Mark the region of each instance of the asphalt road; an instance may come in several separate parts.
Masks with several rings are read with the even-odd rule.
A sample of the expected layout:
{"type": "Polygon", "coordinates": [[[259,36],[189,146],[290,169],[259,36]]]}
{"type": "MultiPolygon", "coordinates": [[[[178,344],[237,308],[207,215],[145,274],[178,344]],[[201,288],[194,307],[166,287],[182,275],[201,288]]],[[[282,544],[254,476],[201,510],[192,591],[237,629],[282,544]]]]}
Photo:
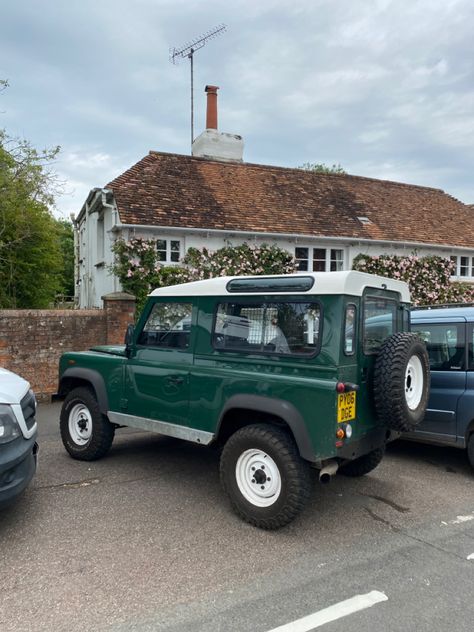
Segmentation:
{"type": "Polygon", "coordinates": [[[231,511],[218,482],[218,453],[210,449],[136,431],[118,430],[111,453],[99,462],[87,463],[72,460],[63,449],[58,432],[59,404],[39,407],[40,458],[38,474],[18,504],[0,514],[0,628],[1,632],[98,630],[267,632],[310,615],[314,617],[281,629],[287,632],[321,629],[327,632],[354,630],[441,632],[448,630],[472,632],[474,615],[474,475],[462,451],[399,442],[392,444],[384,461],[372,474],[358,480],[337,476],[328,487],[315,483],[311,505],[294,523],[278,532],[263,532],[241,522],[231,511]],[[352,599],[360,594],[375,598],[372,607],[366,607],[367,597],[352,599]],[[321,621],[346,615],[317,627],[321,621]]]}

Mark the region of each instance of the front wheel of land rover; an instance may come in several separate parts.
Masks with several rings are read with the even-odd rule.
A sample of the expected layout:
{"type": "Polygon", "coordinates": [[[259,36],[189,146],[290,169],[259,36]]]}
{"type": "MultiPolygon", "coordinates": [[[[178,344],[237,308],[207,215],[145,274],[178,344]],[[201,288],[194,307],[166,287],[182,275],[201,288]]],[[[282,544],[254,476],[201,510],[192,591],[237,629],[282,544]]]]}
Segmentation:
{"type": "Polygon", "coordinates": [[[223,488],[229,498],[234,511],[244,520],[262,529],[273,530],[280,528],[292,521],[304,507],[311,493],[312,483],[309,464],[300,457],[296,446],[291,436],[283,429],[267,424],[256,424],[243,427],[232,435],[226,443],[223,450],[220,463],[220,475],[223,488]]]}
{"type": "Polygon", "coordinates": [[[105,455],[110,448],[114,438],[115,428],[102,413],[94,393],[88,387],[78,387],[70,392],[64,400],[60,416],[60,428],[61,436],[64,446],[70,455],[76,459],[89,461],[98,459],[105,455]]]}

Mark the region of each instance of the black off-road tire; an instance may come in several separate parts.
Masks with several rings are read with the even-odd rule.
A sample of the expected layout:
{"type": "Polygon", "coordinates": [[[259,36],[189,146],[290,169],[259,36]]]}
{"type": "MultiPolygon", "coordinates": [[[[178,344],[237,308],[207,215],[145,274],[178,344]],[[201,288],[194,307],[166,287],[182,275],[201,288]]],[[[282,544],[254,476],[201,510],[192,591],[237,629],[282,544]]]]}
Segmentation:
{"type": "Polygon", "coordinates": [[[366,475],[377,467],[382,460],[385,453],[385,447],[381,447],[366,454],[343,465],[339,468],[338,472],[346,476],[353,477],[360,477],[366,475]]]}
{"type": "MultiPolygon", "coordinates": [[[[275,530],[288,524],[301,512],[310,497],[313,485],[309,464],[301,458],[294,440],[284,429],[268,424],[256,424],[244,427],[233,434],[224,445],[220,463],[220,476],[223,489],[229,498],[234,511],[245,521],[257,527],[268,530],[275,530]],[[279,481],[281,484],[280,491],[269,497],[267,506],[259,506],[258,499],[254,502],[246,498],[238,484],[256,485],[257,491],[261,487],[257,481],[253,483],[241,472],[256,470],[255,476],[262,475],[263,471],[257,464],[260,458],[266,465],[265,477],[272,472],[273,480],[262,481],[269,489],[279,481]],[[247,468],[242,464],[249,463],[247,468]]],[[[249,492],[253,494],[253,487],[249,492]]]]}
{"type": "Polygon", "coordinates": [[[63,443],[70,456],[76,459],[88,461],[96,460],[102,457],[109,451],[114,438],[115,428],[101,412],[96,398],[92,390],[86,387],[78,387],[68,394],[63,403],[60,416],[60,430],[63,443]],[[81,423],[84,427],[85,438],[80,437],[81,430],[78,428],[81,423]]]}
{"type": "Polygon", "coordinates": [[[474,432],[469,435],[469,436],[467,444],[467,453],[469,462],[472,468],[474,468],[474,432]]]}
{"type": "Polygon", "coordinates": [[[374,374],[374,398],[377,415],[381,423],[393,430],[401,432],[408,432],[414,430],[419,423],[423,420],[428,400],[430,379],[429,360],[425,345],[415,333],[401,332],[388,337],[381,347],[376,358],[374,374]],[[421,380],[421,396],[416,406],[416,401],[410,402],[411,392],[421,380]],[[407,373],[414,362],[421,370],[407,373]]]}

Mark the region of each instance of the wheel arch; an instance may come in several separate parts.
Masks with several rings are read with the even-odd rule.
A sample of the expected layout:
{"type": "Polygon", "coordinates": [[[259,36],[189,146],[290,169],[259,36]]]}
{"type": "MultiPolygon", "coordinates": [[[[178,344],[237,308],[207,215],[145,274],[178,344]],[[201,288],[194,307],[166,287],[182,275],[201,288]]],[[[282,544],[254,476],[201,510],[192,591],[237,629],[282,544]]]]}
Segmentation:
{"type": "Polygon", "coordinates": [[[221,413],[216,431],[216,438],[220,441],[225,441],[237,430],[253,423],[266,422],[285,427],[289,430],[294,439],[301,457],[310,462],[316,462],[313,446],[303,418],[297,409],[288,401],[255,395],[238,394],[231,397],[226,403],[221,413]]]}
{"type": "Polygon", "coordinates": [[[65,370],[60,379],[58,391],[59,398],[65,398],[70,391],[77,387],[84,386],[88,386],[93,389],[101,411],[104,415],[108,413],[108,399],[107,392],[104,380],[101,374],[94,370],[80,367],[73,367],[65,370]]]}

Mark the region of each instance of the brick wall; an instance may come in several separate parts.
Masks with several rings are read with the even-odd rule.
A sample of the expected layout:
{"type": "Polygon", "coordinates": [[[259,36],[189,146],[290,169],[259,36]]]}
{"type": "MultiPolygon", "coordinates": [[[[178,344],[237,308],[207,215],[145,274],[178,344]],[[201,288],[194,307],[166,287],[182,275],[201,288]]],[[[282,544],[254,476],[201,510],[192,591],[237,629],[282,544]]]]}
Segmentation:
{"type": "Polygon", "coordinates": [[[19,374],[29,381],[40,401],[48,401],[57,391],[58,365],[59,357],[63,352],[73,350],[85,350],[93,346],[103,344],[122,344],[127,324],[134,321],[134,298],[126,294],[116,293],[103,297],[104,309],[86,310],[0,310],[0,365],[19,374]]]}

